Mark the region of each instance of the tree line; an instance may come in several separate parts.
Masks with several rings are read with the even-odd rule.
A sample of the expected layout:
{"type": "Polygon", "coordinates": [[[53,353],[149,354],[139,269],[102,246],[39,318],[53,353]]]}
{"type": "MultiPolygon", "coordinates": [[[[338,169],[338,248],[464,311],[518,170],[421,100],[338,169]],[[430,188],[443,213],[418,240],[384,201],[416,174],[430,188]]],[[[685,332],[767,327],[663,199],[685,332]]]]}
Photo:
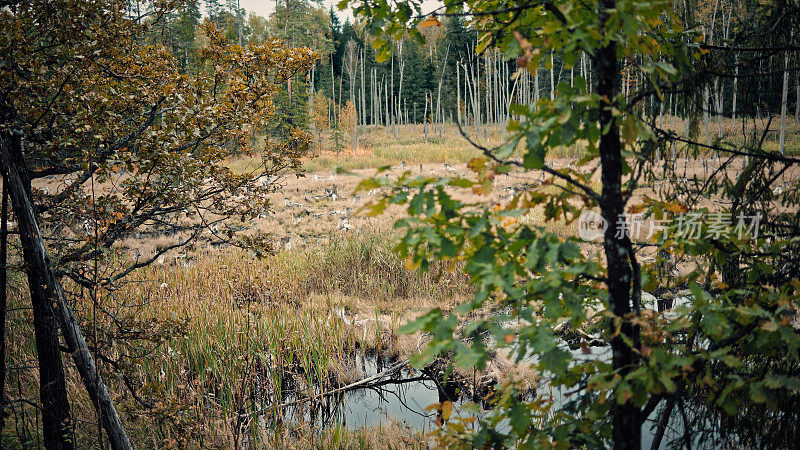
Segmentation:
{"type": "MultiPolygon", "coordinates": [[[[417,23],[416,33],[406,32],[388,43],[393,50],[388,60],[380,62],[374,47],[375,38],[363,23],[346,20],[343,24],[334,9],[326,10],[319,4],[306,0],[277,1],[275,11],[268,17],[249,15],[234,2],[191,0],[173,12],[153,37],[168,46],[185,66],[191,66],[199,47],[197,30],[205,17],[217,24],[232,43],[260,42],[268,36],[281,38],[289,45],[305,46],[320,52],[320,58],[310,73],[292,84],[295,95],[290,94],[287,87],[279,92],[279,122],[269,131],[274,133],[294,124],[309,130],[331,129],[348,135],[354,145],[367,126],[383,126],[396,136],[398,124],[431,124],[431,133],[442,132],[438,125],[457,122],[464,128],[472,127],[476,135],[485,135],[490,126],[505,136],[506,123],[514,118],[509,109],[511,105],[535,103],[542,97],[553,100],[561,83],[574,87],[576,77],[582,78],[590,88],[594,85],[592,57],[585,52],[570,54],[560,51],[549,51],[534,70],[517,73],[518,61],[509,58],[494,45],[481,41],[479,27],[462,16],[442,17],[442,21],[417,23]],[[339,117],[345,110],[345,121],[339,117]]],[[[763,118],[781,114],[800,121],[800,80],[790,75],[797,62],[788,55],[773,53],[764,57],[755,49],[751,52],[725,53],[720,64],[757,66],[760,77],[733,74],[713,74],[699,99],[680,93],[672,94],[662,102],[649,101],[642,107],[657,110],[659,116],[688,118],[686,127],[703,135],[707,143],[723,135],[722,119],[763,118]]],[[[710,2],[698,6],[686,17],[704,29],[710,46],[744,32],[745,21],[736,20],[735,2],[710,2]]],[[[638,62],[632,57],[625,60],[620,82],[627,101],[646,83],[647,74],[628,69],[638,62]]],[[[763,40],[767,46],[772,38],[764,36],[763,40]]]]}

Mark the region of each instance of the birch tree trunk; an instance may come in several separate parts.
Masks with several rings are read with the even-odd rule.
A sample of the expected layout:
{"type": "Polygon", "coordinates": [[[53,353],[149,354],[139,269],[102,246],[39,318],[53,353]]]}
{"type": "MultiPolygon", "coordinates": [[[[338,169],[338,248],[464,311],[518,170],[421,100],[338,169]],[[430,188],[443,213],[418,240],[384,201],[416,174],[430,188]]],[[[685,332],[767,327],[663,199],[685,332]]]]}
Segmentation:
{"type": "Polygon", "coordinates": [[[363,135],[366,131],[367,119],[367,110],[365,94],[365,90],[366,82],[364,74],[364,65],[365,53],[363,49],[361,49],[361,87],[360,91],[361,95],[361,131],[363,135]]]}
{"type": "Polygon", "coordinates": [[[381,83],[377,83],[377,78],[375,83],[377,84],[375,89],[376,93],[375,118],[375,124],[381,126],[382,124],[382,117],[381,110],[382,104],[381,95],[382,87],[381,83]]]}
{"type": "MultiPolygon", "coordinates": [[[[450,44],[448,44],[443,65],[441,74],[438,88],[437,101],[437,120],[441,113],[441,92],[443,81],[444,72],[447,66],[447,62],[449,55],[450,44]]],[[[440,128],[439,133],[440,141],[442,137],[442,130],[444,121],[443,116],[441,120],[442,122],[442,128],[440,128]]]]}
{"type": "Polygon", "coordinates": [[[587,63],[587,59],[586,52],[581,52],[581,63],[582,75],[584,79],[588,84],[587,63]]]}
{"type": "Polygon", "coordinates": [[[484,96],[485,102],[484,139],[488,138],[488,128],[492,122],[491,107],[490,95],[491,77],[491,70],[489,66],[488,54],[484,57],[485,79],[485,85],[484,96]]]}
{"type": "Polygon", "coordinates": [[[343,73],[341,77],[340,75],[340,85],[338,103],[338,110],[336,116],[338,121],[340,117],[341,107],[341,99],[343,88],[343,73]]]}
{"type": "Polygon", "coordinates": [[[457,119],[459,127],[463,126],[462,125],[461,120],[461,98],[460,91],[461,93],[460,82],[460,62],[456,64],[457,74],[457,84],[456,82],[457,90],[457,119]]]}
{"type": "Polygon", "coordinates": [[[482,122],[484,117],[482,113],[481,105],[480,92],[480,61],[476,56],[475,61],[475,75],[473,87],[475,92],[475,102],[477,107],[476,112],[477,121],[476,122],[476,134],[479,135],[478,127],[482,122]]]}
{"type": "Polygon", "coordinates": [[[394,113],[395,107],[394,84],[394,51],[391,58],[391,104],[391,108],[389,112],[390,116],[389,115],[391,125],[393,129],[394,138],[397,139],[396,121],[395,112],[394,113]]]}
{"type": "Polygon", "coordinates": [[[493,110],[494,106],[491,98],[492,92],[493,72],[490,59],[492,57],[488,51],[484,57],[484,61],[486,88],[484,93],[486,113],[486,120],[485,120],[487,127],[491,125],[494,119],[493,114],[493,110]]]}
{"type": "MultiPolygon", "coordinates": [[[[400,109],[402,99],[402,95],[404,74],[405,61],[403,55],[403,41],[401,41],[399,45],[400,45],[399,54],[398,52],[399,60],[398,62],[399,64],[400,75],[399,79],[398,94],[395,109],[397,113],[396,115],[400,117],[402,123],[402,113],[400,109]]],[[[396,137],[396,130],[395,135],[396,137]]]]}
{"type": "Polygon", "coordinates": [[[554,66],[554,55],[553,51],[551,51],[550,66],[550,100],[553,101],[555,97],[555,89],[554,66]]]}
{"type": "MultiPolygon", "coordinates": [[[[335,90],[335,82],[333,62],[333,55],[331,55],[331,65],[330,63],[331,71],[331,99],[332,101],[336,99],[335,90]]],[[[331,112],[331,116],[329,118],[329,124],[333,125],[335,118],[336,109],[336,105],[334,104],[331,112]]]]}
{"type": "Polygon", "coordinates": [[[735,123],[736,119],[737,95],[738,85],[738,75],[739,71],[738,60],[738,52],[734,56],[734,63],[735,69],[733,82],[732,95],[732,119],[735,123]]]}
{"type": "Polygon", "coordinates": [[[784,146],[785,138],[786,120],[787,112],[789,77],[789,53],[788,50],[785,54],[785,61],[783,77],[783,81],[781,103],[781,116],[779,138],[779,150],[783,155],[785,152],[784,146]]]}
{"type": "MultiPolygon", "coordinates": [[[[708,83],[705,83],[704,91],[703,93],[704,125],[706,133],[706,144],[710,146],[710,131],[709,127],[710,117],[710,95],[708,83]]],[[[710,29],[709,44],[713,44],[714,40],[714,34],[716,15],[719,4],[719,0],[716,0],[710,24],[710,29]]]]}
{"type": "Polygon", "coordinates": [[[428,92],[426,92],[425,95],[425,106],[423,118],[423,132],[425,141],[427,141],[427,137],[428,119],[427,115],[428,107],[428,92]]]}
{"type": "Polygon", "coordinates": [[[710,107],[709,102],[709,89],[707,83],[704,88],[703,95],[703,113],[704,125],[706,137],[706,144],[709,145],[711,144],[710,137],[710,132],[709,123],[710,119],[709,114],[710,107]]]}
{"type": "Polygon", "coordinates": [[[470,95],[473,111],[473,123],[476,133],[476,137],[479,133],[480,115],[480,99],[478,96],[478,91],[477,84],[479,80],[479,66],[472,61],[470,64],[470,95]]]}
{"type": "MultiPolygon", "coordinates": [[[[311,132],[312,138],[315,134],[316,129],[314,110],[314,76],[316,65],[316,61],[311,69],[310,76],[309,94],[308,107],[308,115],[311,119],[310,122],[311,132]]],[[[252,135],[255,137],[255,134],[252,135]]]]}
{"type": "Polygon", "coordinates": [[[390,92],[388,82],[389,84],[389,77],[387,76],[384,83],[384,94],[385,112],[384,110],[385,116],[385,126],[386,136],[389,137],[389,130],[391,125],[389,104],[390,98],[390,92]]]}
{"type": "Polygon", "coordinates": [[[716,77],[714,82],[715,100],[715,110],[718,128],[718,138],[721,139],[722,137],[722,115],[723,95],[722,88],[719,82],[719,77],[716,77]]]}
{"type": "MultiPolygon", "coordinates": [[[[723,134],[722,131],[722,118],[724,107],[724,84],[720,85],[720,78],[718,75],[715,79],[714,89],[715,87],[716,110],[718,129],[718,138],[721,139],[723,134]]],[[[729,34],[729,27],[730,21],[726,22],[724,7],[722,12],[723,28],[723,41],[727,41],[729,34]]]]}
{"type": "Polygon", "coordinates": [[[800,124],[800,70],[796,75],[796,81],[795,79],[796,87],[796,92],[795,113],[795,124],[800,124]]]}

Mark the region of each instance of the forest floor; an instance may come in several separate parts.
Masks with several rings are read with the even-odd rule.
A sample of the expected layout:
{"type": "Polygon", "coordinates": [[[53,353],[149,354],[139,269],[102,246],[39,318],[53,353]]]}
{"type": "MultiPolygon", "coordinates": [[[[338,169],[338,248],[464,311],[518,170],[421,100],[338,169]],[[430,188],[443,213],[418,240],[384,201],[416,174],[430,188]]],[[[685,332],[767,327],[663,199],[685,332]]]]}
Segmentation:
{"type": "MultiPolygon", "coordinates": [[[[114,313],[97,322],[107,335],[99,337],[127,362],[115,368],[122,376],[109,382],[126,415],[138,446],[232,447],[246,441],[257,445],[293,448],[424,448],[428,443],[421,430],[390,416],[376,425],[357,427],[340,424],[319,428],[308,423],[315,411],[294,412],[294,421],[278,408],[265,412],[277,402],[297,402],[306,390],[320,394],[371,375],[354,355],[372,355],[390,362],[403,360],[419,349],[424,339],[419,335],[398,335],[398,326],[434,307],[448,309],[472,296],[473,289],[458,265],[453,271],[435,265],[429,273],[410,272],[390,250],[397,235],[392,224],[406,213],[399,208],[389,209],[382,215],[369,218],[360,208],[381,195],[381,190],[354,192],[358,183],[376,174],[378,167],[392,166],[381,175],[395,179],[405,172],[432,177],[472,177],[467,161],[480,155],[451,125],[439,133],[429,128],[427,139],[421,124],[394,129],[372,128],[361,138],[359,148],[331,151],[327,140],[316,156],[305,160],[303,176],[285,176],[271,198],[272,212],[244,223],[245,232],[269,232],[274,239],[276,252],[260,259],[236,249],[213,245],[213,235],[192,246],[168,254],[101,299],[101,307],[114,313]],[[115,322],[123,322],[139,339],[115,343],[115,322]],[[277,420],[292,425],[277,431],[270,424],[277,420]],[[124,385],[136,386],[136,397],[124,385]],[[255,402],[259,396],[271,402],[255,402]]],[[[547,180],[539,173],[514,171],[497,177],[491,194],[480,196],[466,191],[455,194],[458,200],[485,205],[504,205],[516,194],[547,180]]],[[[528,366],[514,364],[500,352],[482,373],[461,374],[465,387],[476,391],[479,379],[487,385],[507,378],[534,388],[538,376],[528,366]]],[[[714,172],[722,160],[711,153],[699,158],[679,157],[670,162],[685,181],[714,172]]],[[[562,149],[547,161],[552,166],[592,174],[590,185],[600,188],[597,160],[578,167],[579,148],[562,149]]],[[[79,425],[91,437],[92,409],[73,367],[69,370],[75,408],[85,412],[79,425]]],[[[544,223],[542,210],[535,210],[520,220],[542,226],[564,238],[578,236],[577,224],[558,221],[544,223]]],[[[122,248],[146,257],[180,235],[123,241],[122,248]]],[[[12,362],[22,363],[34,357],[33,336],[10,342],[12,362]]],[[[36,371],[17,371],[16,386],[36,398],[36,371]]],[[[646,180],[631,205],[670,187],[659,179],[646,180]]],[[[243,173],[259,163],[256,157],[231,158],[230,168],[243,173]]],[[[800,127],[791,126],[786,153],[800,154],[800,127]]],[[[473,137],[485,146],[499,145],[501,136],[495,128],[473,137]]],[[[34,425],[36,412],[7,422],[9,426],[34,425]]],[[[800,174],[786,173],[780,183],[797,182],[800,174]]],[[[729,175],[734,180],[742,162],[733,162],[729,175]]],[[[584,243],[586,253],[600,251],[598,244],[584,243]]],[[[92,309],[78,307],[88,322],[92,309]]],[[[725,124],[726,132],[735,133],[735,124],[725,124]]],[[[681,122],[667,118],[680,131],[681,122]]],[[[776,146],[770,135],[765,147],[776,146]]],[[[25,296],[11,297],[22,305],[25,296]]]]}

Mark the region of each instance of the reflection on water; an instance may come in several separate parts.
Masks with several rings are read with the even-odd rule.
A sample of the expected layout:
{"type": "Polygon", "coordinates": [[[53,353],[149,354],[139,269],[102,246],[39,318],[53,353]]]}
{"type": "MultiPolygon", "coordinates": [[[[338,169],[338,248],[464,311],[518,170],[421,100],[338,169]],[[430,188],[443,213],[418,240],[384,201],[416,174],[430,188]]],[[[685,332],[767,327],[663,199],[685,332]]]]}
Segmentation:
{"type": "MultiPolygon", "coordinates": [[[[369,386],[348,391],[331,398],[314,408],[299,406],[294,406],[283,413],[289,421],[304,421],[320,428],[338,425],[353,429],[372,426],[391,421],[403,424],[414,429],[429,429],[434,423],[437,413],[425,410],[430,405],[446,401],[450,401],[457,405],[472,400],[468,395],[460,395],[460,389],[444,380],[436,380],[429,371],[423,372],[406,367],[394,374],[381,379],[369,386]]],[[[378,356],[370,355],[357,355],[357,361],[366,377],[371,377],[380,373],[393,363],[378,356]]]]}
{"type": "MultiPolygon", "coordinates": [[[[334,420],[338,419],[341,424],[350,428],[357,428],[365,426],[371,426],[390,420],[403,422],[408,426],[416,429],[429,428],[435,418],[435,414],[425,410],[427,406],[442,401],[443,391],[437,388],[437,383],[429,379],[398,383],[402,379],[398,379],[396,383],[390,383],[374,388],[352,391],[346,394],[341,403],[340,414],[334,420]]],[[[403,370],[400,375],[405,379],[411,379],[418,378],[403,370]]],[[[367,364],[375,367],[374,360],[368,360],[367,364]]]]}
{"type": "MultiPolygon", "coordinates": [[[[353,430],[385,423],[392,422],[417,430],[427,431],[436,426],[436,410],[425,410],[432,404],[450,401],[457,407],[467,402],[476,402],[485,410],[492,406],[481,401],[486,392],[479,395],[473,394],[470,387],[463,383],[446,382],[432,371],[419,371],[406,367],[389,375],[377,379],[367,387],[362,387],[324,398],[320,398],[310,406],[308,402],[299,402],[290,395],[285,399],[295,403],[281,411],[282,419],[290,423],[306,423],[317,429],[340,426],[353,430]]],[[[708,405],[698,400],[683,397],[678,400],[681,411],[673,410],[658,449],[681,447],[700,448],[739,447],[745,432],[759,434],[765,430],[736,430],[735,434],[720,432],[722,421],[708,405]],[[694,430],[687,439],[684,435],[684,429],[694,430]]],[[[573,390],[568,394],[548,384],[546,380],[542,380],[528,400],[535,396],[552,399],[555,409],[565,408],[570,401],[592,394],[573,390]]],[[[374,377],[398,362],[375,356],[356,355],[356,361],[365,377],[374,377]]],[[[612,349],[601,346],[573,349],[565,343],[562,348],[571,352],[575,361],[597,360],[610,363],[612,349]]],[[[657,422],[667,406],[663,401],[644,422],[640,430],[643,448],[651,448],[656,434],[657,422]]],[[[523,363],[536,364],[536,357],[529,357],[523,363]]],[[[505,424],[500,422],[500,432],[505,424]]]]}

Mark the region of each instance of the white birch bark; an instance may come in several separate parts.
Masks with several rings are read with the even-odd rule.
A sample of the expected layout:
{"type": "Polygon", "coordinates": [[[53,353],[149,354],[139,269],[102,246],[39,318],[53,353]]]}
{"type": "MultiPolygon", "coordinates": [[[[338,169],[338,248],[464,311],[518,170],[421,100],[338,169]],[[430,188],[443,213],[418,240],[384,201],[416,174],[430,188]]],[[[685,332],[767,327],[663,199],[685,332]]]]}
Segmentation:
{"type": "Polygon", "coordinates": [[[784,147],[785,137],[788,96],[789,76],[789,52],[785,52],[785,59],[781,105],[781,116],[779,136],[779,150],[783,155],[785,151],[784,147]]]}
{"type": "Polygon", "coordinates": [[[550,66],[550,101],[554,100],[555,94],[555,89],[554,66],[554,56],[553,51],[551,51],[550,66]]]}
{"type": "Polygon", "coordinates": [[[739,71],[738,60],[738,54],[734,54],[734,61],[735,69],[733,82],[732,97],[732,119],[735,123],[736,119],[737,95],[738,85],[738,75],[739,71]]]}

